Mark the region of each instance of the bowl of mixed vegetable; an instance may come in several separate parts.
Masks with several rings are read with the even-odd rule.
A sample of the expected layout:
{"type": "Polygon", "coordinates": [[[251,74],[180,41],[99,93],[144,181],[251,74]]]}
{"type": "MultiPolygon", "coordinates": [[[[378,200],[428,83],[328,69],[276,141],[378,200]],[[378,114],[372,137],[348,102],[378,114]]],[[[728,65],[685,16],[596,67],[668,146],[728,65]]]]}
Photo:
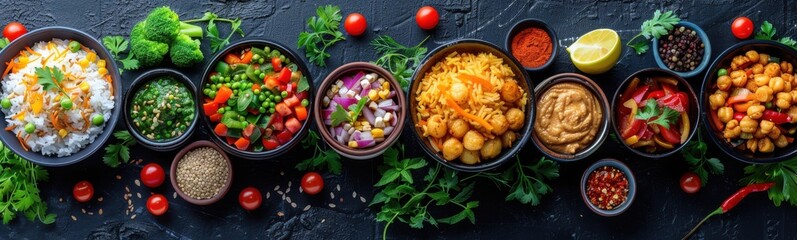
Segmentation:
{"type": "Polygon", "coordinates": [[[797,61],[797,51],[789,47],[773,41],[753,40],[739,43],[724,51],[710,66],[704,78],[700,103],[705,110],[702,117],[711,128],[709,136],[719,147],[722,151],[738,160],[749,163],[770,163],[783,161],[797,154],[797,145],[793,143],[797,125],[797,78],[794,71],[794,65],[797,61]]]}
{"type": "Polygon", "coordinates": [[[158,151],[170,151],[181,147],[190,137],[194,131],[196,125],[198,113],[194,95],[196,88],[188,77],[176,71],[168,69],[154,69],[141,75],[132,83],[124,101],[124,116],[125,122],[132,136],[141,144],[150,149],[158,151]]]}
{"type": "Polygon", "coordinates": [[[314,105],[316,110],[313,114],[322,137],[337,153],[352,159],[369,159],[380,155],[399,138],[406,117],[405,96],[400,86],[393,76],[386,70],[371,63],[363,62],[353,62],[339,67],[329,74],[320,86],[321,92],[315,98],[314,105]]]}
{"type": "Polygon", "coordinates": [[[700,109],[697,96],[687,81],[670,71],[656,68],[650,68],[641,70],[633,74],[622,83],[615,94],[612,103],[612,125],[619,140],[631,151],[641,156],[649,158],[658,158],[671,155],[679,151],[696,133],[700,109]]]}
{"type": "Polygon", "coordinates": [[[291,51],[283,45],[265,40],[244,40],[226,47],[207,64],[196,100],[202,104],[202,117],[207,128],[211,130],[212,139],[227,152],[238,157],[255,160],[272,159],[286,152],[299,142],[309,129],[308,112],[312,110],[309,100],[312,96],[311,78],[305,64],[291,51]]]}

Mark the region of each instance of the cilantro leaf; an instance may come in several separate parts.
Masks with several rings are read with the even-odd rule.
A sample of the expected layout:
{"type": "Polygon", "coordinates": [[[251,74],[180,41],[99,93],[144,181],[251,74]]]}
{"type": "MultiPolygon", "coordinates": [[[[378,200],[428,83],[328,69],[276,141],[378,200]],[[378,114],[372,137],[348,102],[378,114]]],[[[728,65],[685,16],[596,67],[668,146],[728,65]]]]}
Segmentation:
{"type": "Polygon", "coordinates": [[[342,165],[340,161],[340,155],[335,151],[331,149],[323,150],[318,144],[320,137],[317,132],[310,130],[307,135],[302,141],[303,148],[307,149],[314,146],[315,150],[313,156],[298,163],[295,167],[297,170],[304,171],[312,170],[319,171],[325,168],[331,173],[338,175],[340,175],[342,171],[342,165]]]}
{"type": "Polygon", "coordinates": [[[663,107],[663,110],[661,114],[654,120],[648,122],[648,124],[656,124],[661,126],[665,128],[670,128],[670,124],[676,122],[680,117],[680,112],[679,112],[668,107],[663,107]]]}
{"type": "Polygon", "coordinates": [[[706,156],[708,150],[708,146],[702,139],[701,130],[697,129],[697,140],[693,140],[688,143],[682,148],[681,153],[688,165],[689,165],[690,171],[694,172],[700,177],[702,186],[705,186],[708,181],[709,174],[714,175],[719,175],[723,174],[725,168],[721,161],[717,158],[710,158],[706,156]]]}
{"type": "Polygon", "coordinates": [[[675,15],[673,11],[668,11],[663,13],[659,10],[656,10],[652,18],[643,22],[641,26],[641,32],[628,41],[626,45],[634,49],[638,55],[644,54],[649,48],[648,43],[652,37],[657,39],[667,34],[671,29],[680,22],[680,18],[675,15]],[[643,37],[644,40],[637,42],[634,41],[639,37],[643,37]]]}
{"type": "Polygon", "coordinates": [[[647,121],[647,124],[652,124],[661,125],[662,127],[669,128],[670,124],[678,120],[680,116],[680,112],[677,111],[665,106],[660,108],[656,100],[652,99],[648,99],[645,103],[645,106],[637,112],[636,119],[647,121]]]}
{"type": "Polygon", "coordinates": [[[634,49],[635,53],[639,55],[646,53],[650,48],[650,46],[646,43],[648,42],[638,42],[629,46],[633,49],[634,49]]]}
{"type": "Polygon", "coordinates": [[[116,59],[118,59],[120,53],[127,51],[129,43],[127,39],[125,37],[121,36],[106,36],[102,38],[102,43],[108,50],[113,56],[116,59]]]}
{"type": "Polygon", "coordinates": [[[660,115],[660,112],[656,100],[652,99],[648,99],[645,103],[645,106],[637,112],[637,114],[634,118],[646,121],[652,118],[660,115]]]}
{"type": "Polygon", "coordinates": [[[768,40],[772,40],[774,36],[777,31],[776,30],[771,23],[765,20],[761,25],[760,28],[759,32],[756,33],[755,39],[768,40]]]}
{"type": "Polygon", "coordinates": [[[47,66],[41,68],[36,66],[35,71],[38,78],[38,82],[42,87],[45,91],[49,91],[51,89],[58,88],[56,89],[62,92],[63,91],[60,85],[64,78],[64,76],[60,69],[56,68],[51,68],[47,66]]]}
{"type": "Polygon", "coordinates": [[[336,110],[329,116],[332,122],[331,126],[337,126],[344,122],[354,122],[358,118],[361,113],[367,102],[367,98],[362,98],[355,104],[349,106],[349,111],[347,111],[340,105],[336,105],[336,110]]]}
{"type": "Polygon", "coordinates": [[[8,224],[21,213],[26,218],[30,221],[35,221],[36,219],[45,224],[50,224],[55,221],[56,215],[51,213],[47,213],[47,206],[40,196],[40,191],[37,186],[38,182],[47,180],[48,175],[46,170],[20,157],[12,152],[0,142],[0,212],[3,224],[8,224]]]}
{"type": "Polygon", "coordinates": [[[741,179],[740,183],[744,185],[754,183],[775,182],[774,186],[768,190],[768,196],[775,206],[779,206],[784,202],[786,202],[793,206],[797,206],[797,158],[793,158],[779,163],[765,164],[756,164],[750,165],[744,168],[744,172],[747,176],[741,179]]]}
{"type": "Polygon", "coordinates": [[[428,49],[420,46],[430,37],[428,37],[415,46],[411,47],[407,47],[402,45],[389,36],[385,35],[381,35],[371,42],[371,44],[378,53],[383,55],[375,61],[375,64],[387,69],[396,79],[403,90],[407,91],[410,85],[412,76],[415,70],[419,65],[421,60],[425,55],[428,49]]]}
{"type": "Polygon", "coordinates": [[[797,49],[797,41],[789,37],[783,37],[779,39],[778,42],[788,46],[792,48],[797,49]]]}
{"type": "Polygon", "coordinates": [[[327,5],[318,7],[316,11],[317,16],[310,17],[307,22],[307,27],[311,30],[301,32],[298,37],[297,48],[304,48],[306,56],[310,62],[322,67],[326,66],[325,60],[331,56],[326,50],[337,42],[345,40],[341,31],[339,31],[339,27],[342,17],[339,6],[327,5]]]}
{"type": "Polygon", "coordinates": [[[114,144],[110,144],[105,148],[105,152],[103,156],[103,162],[108,166],[114,168],[118,167],[122,163],[127,163],[130,158],[130,152],[129,148],[137,143],[136,142],[127,130],[121,130],[113,133],[113,134],[117,141],[118,142],[114,144]]]}

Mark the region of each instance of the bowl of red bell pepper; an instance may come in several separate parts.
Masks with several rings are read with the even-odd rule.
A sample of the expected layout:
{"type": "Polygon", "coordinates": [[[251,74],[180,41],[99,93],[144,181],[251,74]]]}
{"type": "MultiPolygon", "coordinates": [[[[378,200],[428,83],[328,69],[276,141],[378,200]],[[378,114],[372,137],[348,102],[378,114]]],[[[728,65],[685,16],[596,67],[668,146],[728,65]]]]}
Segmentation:
{"type": "Polygon", "coordinates": [[[225,151],[235,156],[255,160],[272,159],[288,151],[306,135],[311,122],[309,118],[312,111],[310,100],[313,94],[312,78],[304,62],[293,51],[278,43],[266,40],[249,39],[232,44],[214,56],[205,68],[202,80],[198,88],[197,101],[202,104],[201,117],[204,127],[208,129],[212,139],[225,151]]]}
{"type": "Polygon", "coordinates": [[[677,152],[695,135],[699,119],[700,107],[696,93],[685,79],[668,70],[653,68],[641,70],[633,74],[623,81],[617,90],[612,101],[612,125],[618,140],[631,151],[643,157],[652,158],[658,158],[668,156],[677,152]]]}

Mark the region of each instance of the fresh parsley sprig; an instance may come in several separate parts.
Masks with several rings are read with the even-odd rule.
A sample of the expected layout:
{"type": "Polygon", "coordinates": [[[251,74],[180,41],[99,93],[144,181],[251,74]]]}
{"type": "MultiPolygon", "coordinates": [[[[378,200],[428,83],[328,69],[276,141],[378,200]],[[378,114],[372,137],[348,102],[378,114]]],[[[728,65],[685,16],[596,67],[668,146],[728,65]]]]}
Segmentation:
{"type": "Polygon", "coordinates": [[[206,36],[210,41],[211,50],[213,53],[217,52],[227,45],[229,45],[231,37],[236,33],[239,33],[242,38],[246,35],[241,28],[242,20],[239,18],[232,19],[226,18],[219,18],[218,15],[212,12],[205,12],[202,18],[183,21],[184,23],[188,23],[207,22],[207,32],[206,36]],[[226,38],[222,38],[219,32],[218,28],[215,23],[216,21],[229,23],[231,26],[230,28],[231,30],[229,34],[226,38]]]}
{"type": "Polygon", "coordinates": [[[307,57],[310,62],[322,67],[326,66],[325,60],[332,55],[326,52],[327,48],[340,41],[345,40],[341,31],[339,31],[339,27],[342,17],[339,6],[327,5],[318,7],[316,11],[317,16],[310,17],[307,22],[307,27],[311,30],[301,32],[298,37],[297,48],[304,48],[307,57]]]}
{"type": "Polygon", "coordinates": [[[119,69],[119,73],[122,74],[126,70],[136,70],[140,68],[138,60],[134,59],[132,54],[128,54],[127,58],[121,58],[120,55],[128,51],[129,45],[129,41],[125,37],[121,36],[104,36],[102,40],[103,45],[108,49],[114,59],[123,65],[119,69]]]}
{"type": "Polygon", "coordinates": [[[64,79],[64,75],[59,68],[53,68],[46,66],[44,67],[37,67],[34,69],[38,79],[38,84],[40,84],[45,91],[48,91],[55,88],[56,89],[65,95],[67,95],[61,86],[61,81],[62,83],[64,79]]]}
{"type": "MultiPolygon", "coordinates": [[[[765,20],[761,25],[759,32],[758,31],[754,39],[769,40],[774,40],[774,37],[777,31],[770,22],[765,20]]],[[[797,49],[797,41],[789,37],[782,37],[776,41],[790,47],[797,49]]]]}
{"type": "Polygon", "coordinates": [[[553,188],[544,181],[555,179],[559,177],[559,165],[552,161],[543,157],[537,161],[530,164],[524,164],[517,155],[516,160],[514,164],[503,172],[499,173],[494,173],[484,172],[464,178],[463,181],[473,178],[480,177],[490,180],[500,189],[505,187],[509,189],[509,193],[504,200],[509,201],[517,201],[523,204],[529,204],[533,206],[539,205],[543,196],[553,191],[553,188]]]}
{"type": "Polygon", "coordinates": [[[697,129],[697,140],[695,140],[688,142],[680,152],[689,166],[690,170],[695,173],[700,177],[702,186],[705,186],[708,180],[709,174],[716,175],[723,175],[725,167],[718,158],[706,156],[708,148],[706,143],[702,141],[701,129],[697,129]]]}
{"type": "Polygon", "coordinates": [[[680,19],[671,10],[663,13],[659,10],[656,10],[652,19],[644,21],[641,27],[641,32],[628,41],[626,45],[632,48],[639,55],[643,54],[648,51],[650,47],[648,45],[649,41],[653,38],[657,39],[667,34],[674,26],[680,22],[680,19]],[[644,41],[634,41],[639,37],[644,37],[644,41]]]}
{"type": "Polygon", "coordinates": [[[332,123],[333,127],[338,125],[344,122],[352,122],[356,121],[361,113],[367,102],[367,98],[365,96],[359,100],[357,104],[351,105],[349,107],[349,112],[340,105],[336,105],[336,109],[330,116],[332,123]]]}
{"type": "Polygon", "coordinates": [[[329,172],[338,175],[340,175],[342,171],[342,165],[340,160],[340,156],[338,153],[331,149],[324,150],[319,143],[320,137],[316,131],[310,130],[305,138],[301,142],[304,149],[314,148],[313,157],[304,160],[296,165],[295,168],[300,171],[309,171],[307,170],[319,171],[325,169],[329,170],[329,172]]]}
{"type": "Polygon", "coordinates": [[[122,130],[112,133],[118,142],[114,144],[109,144],[105,149],[105,153],[103,157],[103,162],[107,165],[113,168],[117,167],[122,163],[127,163],[130,158],[130,147],[136,144],[136,142],[127,130],[122,130]]]}
{"type": "Polygon", "coordinates": [[[681,114],[677,111],[665,106],[659,108],[657,101],[653,99],[649,99],[645,102],[645,106],[639,111],[635,117],[637,119],[647,121],[647,124],[654,124],[659,125],[665,128],[669,128],[671,124],[677,121],[681,114]]]}
{"type": "Polygon", "coordinates": [[[797,206],[797,158],[793,158],[783,162],[767,164],[756,164],[750,165],[744,168],[744,172],[747,176],[741,179],[740,182],[743,186],[752,183],[774,182],[776,184],[768,190],[768,196],[775,206],[780,206],[782,202],[787,202],[793,206],[797,206]]]}
{"type": "Polygon", "coordinates": [[[26,160],[13,153],[0,142],[0,214],[2,217],[3,224],[7,224],[16,217],[20,213],[25,216],[28,220],[33,221],[37,219],[44,224],[50,224],[55,222],[56,215],[52,213],[47,213],[47,206],[46,202],[42,200],[37,184],[43,181],[47,181],[49,177],[48,173],[45,169],[26,160]]]}
{"type": "Polygon", "coordinates": [[[408,91],[412,79],[411,79],[414,72],[427,52],[427,48],[421,46],[429,37],[426,38],[418,44],[412,47],[407,47],[397,42],[391,37],[387,35],[382,35],[373,40],[371,44],[377,52],[377,54],[383,54],[375,62],[375,64],[380,66],[391,72],[391,73],[397,80],[404,91],[408,91]]]}

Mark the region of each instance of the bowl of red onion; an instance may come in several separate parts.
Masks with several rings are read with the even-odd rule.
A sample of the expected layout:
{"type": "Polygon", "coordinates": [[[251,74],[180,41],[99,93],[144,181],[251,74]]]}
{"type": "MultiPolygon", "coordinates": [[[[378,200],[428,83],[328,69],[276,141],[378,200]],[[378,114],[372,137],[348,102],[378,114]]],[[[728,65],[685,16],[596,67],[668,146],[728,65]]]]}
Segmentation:
{"type": "Polygon", "coordinates": [[[379,156],[398,139],[405,122],[406,114],[406,101],[404,93],[395,78],[386,70],[376,65],[366,62],[352,62],[339,67],[329,74],[322,82],[314,102],[314,116],[322,139],[338,153],[348,158],[360,160],[370,159],[379,156]]]}

